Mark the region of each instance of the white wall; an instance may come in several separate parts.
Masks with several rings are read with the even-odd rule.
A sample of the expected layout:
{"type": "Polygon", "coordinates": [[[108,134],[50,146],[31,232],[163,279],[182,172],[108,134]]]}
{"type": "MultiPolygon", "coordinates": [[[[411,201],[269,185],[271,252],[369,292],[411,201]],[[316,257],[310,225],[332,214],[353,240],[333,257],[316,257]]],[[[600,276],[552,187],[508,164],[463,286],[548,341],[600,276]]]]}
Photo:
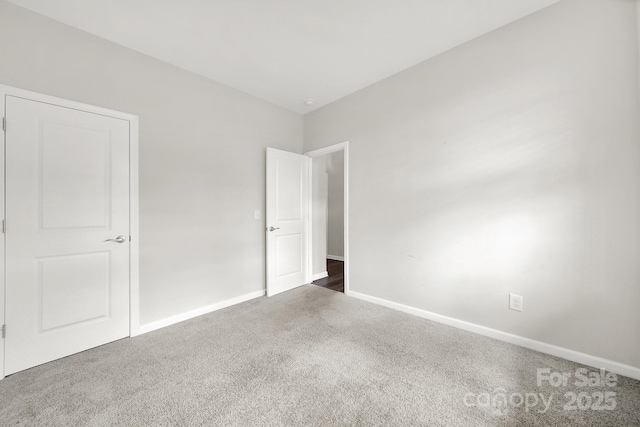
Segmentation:
{"type": "MultiPolygon", "coordinates": [[[[639,57],[638,55],[639,67],[640,65],[640,0],[635,0],[636,4],[636,29],[638,40],[638,45],[639,57]]],[[[640,71],[638,74],[639,82],[640,82],[640,71]]],[[[639,90],[640,88],[640,84],[639,85],[639,90]]]]}
{"type": "Polygon", "coordinates": [[[344,258],[344,151],[338,151],[326,155],[327,159],[328,191],[328,226],[327,251],[329,258],[344,258]]]}
{"type": "Polygon", "coordinates": [[[312,213],[312,273],[314,277],[327,276],[327,258],[344,258],[344,152],[340,151],[313,158],[312,213]]]}
{"type": "Polygon", "coordinates": [[[141,322],[145,324],[259,290],[264,289],[264,221],[254,219],[254,209],[264,211],[265,150],[267,146],[297,152],[302,148],[302,118],[298,115],[256,98],[4,2],[0,1],[0,83],[138,115],[140,119],[140,286],[141,322]]]}
{"type": "Polygon", "coordinates": [[[327,253],[328,191],[327,156],[320,156],[312,159],[312,263],[312,276],[317,277],[321,276],[326,277],[327,273],[327,253]]]}
{"type": "Polygon", "coordinates": [[[350,290],[640,368],[640,308],[640,144],[638,88],[638,43],[635,5],[633,0],[566,0],[384,80],[305,116],[305,151],[348,140],[350,144],[350,290]],[[506,309],[509,291],[524,296],[524,311],[520,313],[506,309]]]}

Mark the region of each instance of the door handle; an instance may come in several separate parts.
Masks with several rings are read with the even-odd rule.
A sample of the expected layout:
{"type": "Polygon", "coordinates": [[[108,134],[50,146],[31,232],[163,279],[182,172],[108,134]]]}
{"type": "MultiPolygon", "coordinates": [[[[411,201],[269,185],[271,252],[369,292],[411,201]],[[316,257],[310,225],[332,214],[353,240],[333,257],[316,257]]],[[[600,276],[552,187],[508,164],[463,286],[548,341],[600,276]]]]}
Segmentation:
{"type": "Polygon", "coordinates": [[[105,242],[114,241],[112,242],[123,243],[127,240],[123,235],[119,235],[114,239],[109,239],[105,240],[105,242]]]}
{"type": "Polygon", "coordinates": [[[281,228],[277,227],[274,227],[270,226],[268,230],[272,232],[281,228]]]}

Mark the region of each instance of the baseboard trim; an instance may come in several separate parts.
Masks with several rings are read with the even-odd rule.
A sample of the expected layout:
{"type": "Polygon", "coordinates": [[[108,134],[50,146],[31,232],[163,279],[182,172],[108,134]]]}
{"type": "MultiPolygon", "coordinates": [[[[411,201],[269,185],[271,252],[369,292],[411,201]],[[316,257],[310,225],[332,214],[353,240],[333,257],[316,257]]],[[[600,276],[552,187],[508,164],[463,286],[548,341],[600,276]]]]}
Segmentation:
{"type": "Polygon", "coordinates": [[[261,290],[246,294],[193,310],[156,321],[139,326],[139,334],[143,334],[187,320],[206,314],[234,305],[256,298],[264,296],[266,291],[261,290]]]}
{"type": "Polygon", "coordinates": [[[314,275],[313,275],[311,280],[314,281],[328,277],[328,273],[327,271],[323,271],[325,272],[318,273],[314,275]]]}
{"type": "Polygon", "coordinates": [[[566,359],[578,363],[599,369],[603,368],[608,371],[634,379],[640,380],[640,368],[635,367],[610,360],[587,354],[550,344],[468,322],[387,300],[357,292],[351,291],[346,295],[365,301],[400,311],[450,326],[537,351],[566,359]]]}
{"type": "Polygon", "coordinates": [[[343,256],[331,255],[327,255],[327,259],[339,261],[343,261],[345,260],[343,256]]]}

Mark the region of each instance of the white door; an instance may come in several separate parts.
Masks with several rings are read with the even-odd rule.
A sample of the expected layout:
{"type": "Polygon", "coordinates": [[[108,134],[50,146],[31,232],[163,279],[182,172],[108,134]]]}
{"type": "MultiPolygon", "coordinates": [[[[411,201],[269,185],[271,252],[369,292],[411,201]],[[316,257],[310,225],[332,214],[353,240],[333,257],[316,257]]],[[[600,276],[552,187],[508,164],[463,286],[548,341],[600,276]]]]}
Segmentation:
{"type": "Polygon", "coordinates": [[[6,135],[6,309],[5,375],[129,336],[129,121],[8,95],[5,99],[7,124],[6,135]]]}
{"type": "Polygon", "coordinates": [[[268,148],[267,153],[266,199],[267,253],[267,296],[274,295],[308,283],[308,218],[309,196],[309,157],[279,150],[268,148]]]}

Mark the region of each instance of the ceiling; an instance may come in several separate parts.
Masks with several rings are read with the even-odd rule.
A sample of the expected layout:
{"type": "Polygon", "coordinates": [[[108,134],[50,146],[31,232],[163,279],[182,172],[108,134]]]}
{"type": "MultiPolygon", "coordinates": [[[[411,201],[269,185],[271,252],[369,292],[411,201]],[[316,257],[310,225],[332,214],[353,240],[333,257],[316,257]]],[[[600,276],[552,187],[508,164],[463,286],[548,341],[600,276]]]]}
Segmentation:
{"type": "Polygon", "coordinates": [[[559,1],[555,0],[8,0],[13,3],[85,31],[303,114],[351,93],[463,43],[559,1]],[[304,105],[307,98],[314,98],[314,106],[304,105]]]}

